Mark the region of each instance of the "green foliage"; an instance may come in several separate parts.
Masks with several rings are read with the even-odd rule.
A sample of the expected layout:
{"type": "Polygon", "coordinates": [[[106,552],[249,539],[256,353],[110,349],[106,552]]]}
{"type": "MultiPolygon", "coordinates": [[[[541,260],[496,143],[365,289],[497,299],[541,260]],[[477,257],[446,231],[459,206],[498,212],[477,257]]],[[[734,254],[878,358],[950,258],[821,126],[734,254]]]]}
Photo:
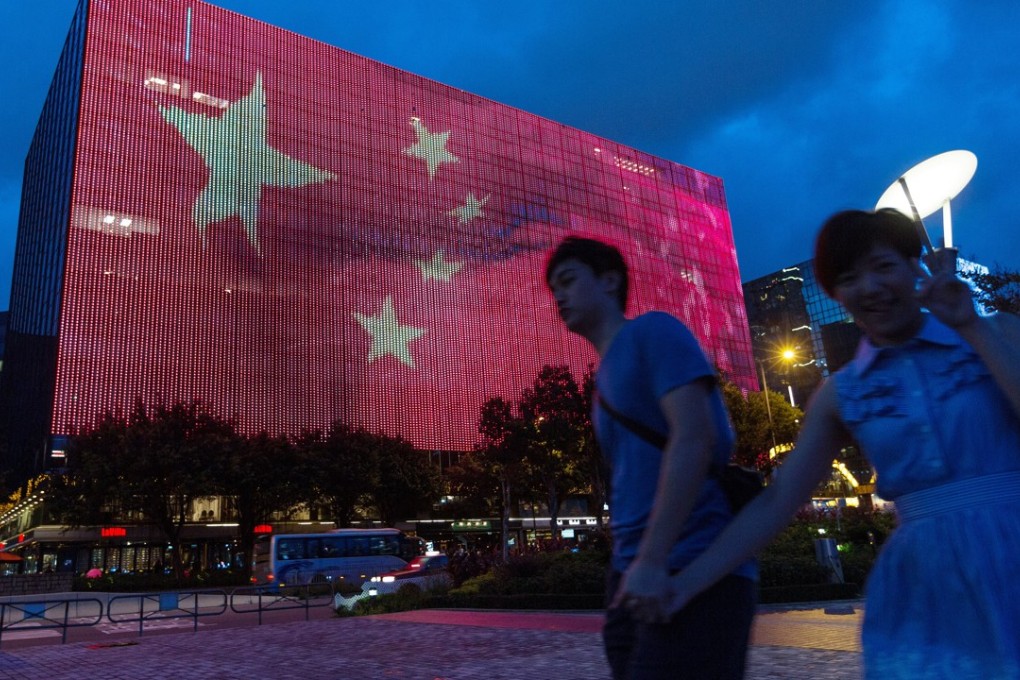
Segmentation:
{"type": "Polygon", "coordinates": [[[363,510],[371,501],[370,493],[379,483],[379,470],[376,462],[373,435],[362,429],[355,429],[337,421],[324,433],[318,430],[303,432],[295,441],[302,466],[302,476],[307,482],[304,498],[310,505],[324,505],[338,527],[350,526],[354,520],[362,518],[364,514],[363,510]]]}
{"type": "Polygon", "coordinates": [[[246,586],[249,582],[247,575],[240,571],[228,570],[218,570],[209,572],[199,572],[178,578],[172,574],[166,574],[162,572],[106,574],[98,578],[86,578],[82,576],[75,576],[72,590],[82,592],[155,592],[175,590],[195,590],[215,588],[229,588],[246,586]]]}
{"type": "Polygon", "coordinates": [[[518,404],[518,411],[526,433],[523,452],[533,487],[543,495],[548,506],[552,526],[556,526],[560,504],[570,494],[583,492],[587,476],[584,472],[586,458],[584,429],[588,424],[588,415],[583,411],[584,401],[581,391],[568,366],[564,365],[554,366],[544,365],[532,385],[524,390],[518,404]]]}
{"type": "MultiPolygon", "coordinates": [[[[238,521],[238,532],[241,552],[247,556],[253,555],[255,525],[269,521],[276,515],[285,514],[294,504],[304,486],[300,478],[296,450],[284,436],[273,437],[262,431],[255,435],[241,438],[239,445],[228,447],[222,454],[221,464],[224,473],[218,476],[216,492],[233,499],[238,521]]],[[[250,560],[245,559],[245,570],[250,577],[251,568],[250,560]]]]}
{"type": "Polygon", "coordinates": [[[462,586],[453,590],[452,594],[506,595],[525,594],[601,594],[604,590],[604,581],[609,555],[599,551],[583,551],[578,553],[559,552],[553,553],[541,553],[516,556],[493,568],[489,573],[466,581],[462,586]]]}
{"type": "Polygon", "coordinates": [[[803,511],[796,516],[787,528],[776,537],[758,556],[762,588],[797,586],[826,583],[829,579],[829,571],[817,564],[814,550],[815,540],[821,538],[833,538],[839,547],[845,582],[863,586],[881,546],[894,528],[895,520],[893,513],[851,508],[841,508],[838,514],[834,511],[803,511]]]}
{"type": "Polygon", "coordinates": [[[760,604],[807,602],[816,602],[832,600],[843,600],[860,598],[862,591],[859,583],[824,583],[805,585],[799,585],[768,587],[762,587],[759,592],[759,600],[760,604]]]}
{"type": "Polygon", "coordinates": [[[423,592],[419,587],[412,588],[402,587],[397,592],[360,599],[348,610],[344,608],[337,610],[338,616],[355,616],[374,615],[421,609],[429,607],[433,594],[423,592]]]}
{"type": "Polygon", "coordinates": [[[466,595],[462,593],[452,592],[445,596],[436,596],[429,598],[426,606],[434,608],[497,609],[526,610],[590,610],[601,609],[605,607],[604,593],[569,594],[525,593],[501,595],[466,595]]]}
{"type": "Polygon", "coordinates": [[[762,588],[781,586],[807,585],[825,583],[829,581],[829,569],[817,563],[812,550],[811,556],[804,555],[775,557],[763,554],[759,560],[760,584],[762,588]]]}
{"type": "Polygon", "coordinates": [[[566,365],[545,365],[516,402],[498,396],[486,400],[480,412],[478,430],[481,438],[473,453],[451,472],[451,493],[464,496],[472,492],[485,499],[490,507],[498,508],[502,520],[504,549],[507,543],[508,519],[514,501],[544,499],[554,524],[563,501],[572,494],[590,494],[594,508],[602,508],[606,494],[606,473],[593,436],[590,418],[593,388],[593,371],[590,367],[580,386],[566,365]]]}
{"type": "Polygon", "coordinates": [[[729,381],[722,381],[721,386],[723,395],[736,435],[734,458],[739,464],[749,467],[754,467],[766,474],[770,473],[779,462],[769,458],[769,452],[774,442],[779,445],[792,443],[796,440],[804,413],[799,409],[791,406],[785,397],[779,393],[771,391],[766,392],[749,392],[745,395],[739,387],[729,381]],[[768,414],[771,409],[771,420],[768,414]]]}
{"type": "Polygon", "coordinates": [[[1006,269],[996,264],[995,269],[986,274],[977,274],[970,277],[976,288],[976,299],[988,309],[1001,312],[1006,312],[1020,315],[1020,271],[1006,269]]]}
{"type": "Polygon", "coordinates": [[[442,483],[437,469],[423,452],[415,450],[412,444],[402,438],[376,435],[375,452],[379,475],[376,487],[372,489],[371,495],[383,523],[391,526],[402,520],[416,517],[422,512],[431,509],[434,502],[442,493],[442,483]]]}
{"type": "Polygon", "coordinates": [[[183,571],[180,561],[180,537],[194,500],[216,493],[217,481],[223,473],[221,465],[226,453],[239,442],[232,423],[215,415],[202,402],[192,401],[167,405],[160,403],[150,407],[138,402],[128,416],[118,412],[105,412],[93,428],[72,438],[66,473],[53,479],[48,500],[55,512],[70,526],[103,523],[116,516],[136,515],[160,529],[174,548],[174,571],[179,578],[183,571]]]}
{"type": "Polygon", "coordinates": [[[325,433],[318,431],[305,431],[295,441],[303,483],[303,499],[311,505],[324,506],[338,527],[350,526],[356,520],[365,518],[375,510],[384,523],[391,524],[413,517],[430,508],[442,493],[442,485],[438,471],[423,452],[415,450],[409,442],[403,439],[348,426],[337,420],[325,433]]]}
{"type": "Polygon", "coordinates": [[[603,606],[605,572],[609,556],[604,552],[592,550],[578,553],[543,553],[515,557],[483,574],[469,579],[456,589],[422,592],[418,589],[402,589],[395,593],[359,600],[350,611],[338,611],[341,616],[377,614],[417,609],[441,607],[458,608],[561,609],[597,609],[603,606]]]}

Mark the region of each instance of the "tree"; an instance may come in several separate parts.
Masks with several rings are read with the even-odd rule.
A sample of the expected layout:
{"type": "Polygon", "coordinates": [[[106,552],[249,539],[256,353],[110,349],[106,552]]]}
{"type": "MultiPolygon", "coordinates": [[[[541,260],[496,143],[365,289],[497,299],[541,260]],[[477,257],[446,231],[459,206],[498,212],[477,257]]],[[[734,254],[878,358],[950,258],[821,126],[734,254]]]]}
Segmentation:
{"type": "Polygon", "coordinates": [[[515,414],[511,403],[500,397],[494,397],[485,401],[482,406],[478,428],[482,440],[476,446],[473,454],[479,464],[478,468],[498,486],[503,560],[508,557],[509,523],[513,488],[524,478],[526,467],[521,453],[524,443],[525,424],[521,418],[515,414]]]}
{"type": "Polygon", "coordinates": [[[976,299],[988,309],[1001,312],[1020,314],[1020,271],[1008,270],[996,265],[995,269],[987,274],[977,274],[970,277],[976,288],[976,299]]]}
{"type": "Polygon", "coordinates": [[[72,438],[66,475],[55,479],[53,499],[65,520],[72,526],[107,522],[118,516],[135,513],[161,530],[170,542],[174,572],[179,578],[182,574],[181,535],[195,499],[215,494],[222,461],[239,442],[233,423],[214,415],[201,401],[177,402],[169,406],[162,404],[149,408],[139,401],[128,416],[115,412],[104,413],[94,428],[72,438]]]}
{"type": "Polygon", "coordinates": [[[240,438],[239,445],[229,447],[221,462],[222,474],[218,475],[217,493],[232,498],[237,514],[240,549],[244,557],[244,574],[250,576],[256,525],[269,522],[276,513],[285,512],[293,506],[300,490],[305,487],[301,482],[297,456],[294,447],[285,436],[270,436],[264,431],[254,435],[240,438]]]}
{"type": "Polygon", "coordinates": [[[425,452],[415,450],[412,444],[402,438],[379,434],[374,437],[375,458],[378,468],[378,481],[371,494],[382,522],[388,526],[394,526],[399,520],[414,519],[421,511],[430,509],[443,491],[438,471],[432,464],[425,452]]]}
{"type": "Polygon", "coordinates": [[[610,470],[596,439],[591,418],[595,391],[594,366],[590,364],[582,379],[581,390],[581,411],[583,418],[581,424],[582,440],[581,444],[582,470],[587,475],[591,505],[595,516],[598,529],[604,530],[603,509],[607,501],[609,493],[610,470]]]}
{"type": "Polygon", "coordinates": [[[377,487],[379,482],[379,472],[376,460],[373,435],[361,429],[355,429],[337,420],[325,434],[317,430],[304,432],[297,439],[296,444],[301,460],[303,478],[310,480],[303,498],[310,504],[322,504],[327,508],[336,527],[347,527],[364,514],[364,509],[371,499],[371,490],[377,487]]]}
{"type": "Polygon", "coordinates": [[[585,482],[583,472],[586,417],[584,410],[584,400],[576,381],[566,365],[554,366],[544,365],[530,388],[525,389],[517,405],[524,430],[523,453],[531,474],[538,483],[547,501],[553,538],[557,538],[559,509],[566,496],[579,490],[585,482]]]}
{"type": "Polygon", "coordinates": [[[453,501],[445,505],[444,510],[453,519],[463,519],[473,517],[489,517],[499,514],[501,493],[499,480],[485,466],[481,456],[476,452],[462,456],[457,464],[446,470],[446,481],[450,495],[454,497],[453,501]]]}
{"type": "Polygon", "coordinates": [[[734,459],[741,465],[756,468],[768,475],[780,461],[782,456],[772,459],[769,454],[775,443],[779,445],[792,444],[796,439],[804,413],[799,409],[791,406],[783,395],[772,391],[768,391],[768,404],[764,392],[750,392],[745,396],[742,390],[731,382],[722,381],[723,396],[735,431],[736,439],[734,459]]]}

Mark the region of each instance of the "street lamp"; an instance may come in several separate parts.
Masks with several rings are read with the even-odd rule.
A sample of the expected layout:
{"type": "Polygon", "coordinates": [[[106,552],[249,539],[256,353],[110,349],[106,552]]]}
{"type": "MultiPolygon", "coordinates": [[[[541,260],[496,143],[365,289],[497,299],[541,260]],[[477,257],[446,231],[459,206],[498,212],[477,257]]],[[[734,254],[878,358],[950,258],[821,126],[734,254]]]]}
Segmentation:
{"type": "Polygon", "coordinates": [[[943,245],[947,250],[953,247],[950,201],[969,183],[977,168],[977,158],[972,152],[964,150],[954,150],[931,157],[912,167],[890,185],[878,200],[875,209],[892,208],[914,219],[920,238],[930,253],[933,249],[921,219],[941,209],[943,214],[943,245]]]}
{"type": "Polygon", "coordinates": [[[770,433],[773,446],[773,451],[775,451],[778,447],[775,435],[773,418],[771,410],[769,394],[764,365],[761,359],[755,358],[755,360],[759,367],[761,375],[763,391],[765,395],[765,400],[768,416],[770,433]]]}

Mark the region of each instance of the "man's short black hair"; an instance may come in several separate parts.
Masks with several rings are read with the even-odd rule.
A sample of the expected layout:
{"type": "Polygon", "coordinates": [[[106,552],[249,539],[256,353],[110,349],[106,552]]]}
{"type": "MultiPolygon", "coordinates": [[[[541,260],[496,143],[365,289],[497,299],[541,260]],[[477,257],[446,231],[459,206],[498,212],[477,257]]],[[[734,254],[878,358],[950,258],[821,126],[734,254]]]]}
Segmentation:
{"type": "Polygon", "coordinates": [[[878,243],[888,246],[906,258],[919,258],[921,254],[921,242],[915,222],[895,209],[885,208],[877,211],[848,210],[836,213],[824,223],[816,239],[814,263],[815,276],[825,292],[832,298],[836,282],[839,276],[848,271],[878,243]]]}
{"type": "Polygon", "coordinates": [[[620,274],[620,283],[617,289],[617,300],[622,311],[626,308],[628,289],[628,269],[621,253],[616,247],[594,239],[575,236],[569,236],[560,243],[551,254],[546,265],[545,276],[547,285],[551,284],[551,276],[555,268],[567,260],[575,260],[587,266],[598,276],[607,272],[616,272],[620,274]]]}

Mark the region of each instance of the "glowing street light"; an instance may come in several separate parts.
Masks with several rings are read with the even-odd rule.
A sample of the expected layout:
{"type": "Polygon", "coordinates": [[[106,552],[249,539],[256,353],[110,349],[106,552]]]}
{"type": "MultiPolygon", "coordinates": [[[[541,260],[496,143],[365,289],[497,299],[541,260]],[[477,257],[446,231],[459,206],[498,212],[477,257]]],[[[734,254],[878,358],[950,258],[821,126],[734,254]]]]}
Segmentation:
{"type": "Polygon", "coordinates": [[[893,208],[915,220],[922,242],[929,252],[933,252],[932,244],[921,220],[941,209],[943,214],[943,225],[944,247],[948,249],[953,247],[950,201],[969,183],[977,169],[977,158],[971,151],[955,150],[933,156],[910,168],[886,189],[876,204],[876,209],[893,208]]]}

